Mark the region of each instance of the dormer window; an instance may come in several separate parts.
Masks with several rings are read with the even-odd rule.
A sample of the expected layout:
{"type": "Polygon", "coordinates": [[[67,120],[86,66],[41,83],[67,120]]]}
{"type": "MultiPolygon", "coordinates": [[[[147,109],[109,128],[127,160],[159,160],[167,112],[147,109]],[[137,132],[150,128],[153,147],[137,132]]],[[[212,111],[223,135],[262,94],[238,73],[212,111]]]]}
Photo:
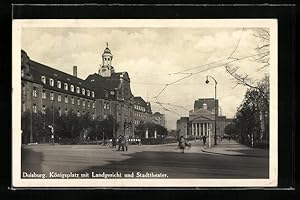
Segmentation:
{"type": "Polygon", "coordinates": [[[46,84],[46,77],[45,76],[41,76],[41,80],[43,84],[46,84]]]}
{"type": "Polygon", "coordinates": [[[64,83],[64,89],[67,90],[68,90],[68,84],[66,83],[64,83]]]}
{"type": "Polygon", "coordinates": [[[74,92],[74,85],[70,85],[70,88],[71,92],[74,92]]]}
{"type": "Polygon", "coordinates": [[[90,90],[87,90],[87,96],[90,96],[90,90]]]}
{"type": "Polygon", "coordinates": [[[57,87],[60,88],[61,88],[61,81],[57,81],[57,87]]]}
{"type": "Polygon", "coordinates": [[[82,95],[85,95],[85,90],[86,89],[82,88],[82,95]]]}
{"type": "Polygon", "coordinates": [[[54,87],[52,86],[54,86],[54,81],[51,77],[50,80],[50,86],[54,87]]]}
{"type": "Polygon", "coordinates": [[[76,91],[79,95],[80,93],[80,88],[78,87],[76,87],[76,91]]]}

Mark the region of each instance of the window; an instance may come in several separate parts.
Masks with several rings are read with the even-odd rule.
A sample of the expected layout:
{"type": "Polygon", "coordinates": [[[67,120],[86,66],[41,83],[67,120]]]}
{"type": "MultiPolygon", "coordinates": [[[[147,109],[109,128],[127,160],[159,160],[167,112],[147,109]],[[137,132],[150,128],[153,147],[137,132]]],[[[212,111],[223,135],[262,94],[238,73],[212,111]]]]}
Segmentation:
{"type": "Polygon", "coordinates": [[[51,77],[50,80],[50,86],[54,87],[52,86],[54,86],[54,81],[51,77]]]}
{"type": "Polygon", "coordinates": [[[25,112],[26,110],[26,105],[23,101],[22,106],[22,111],[25,112]]]}
{"type": "Polygon", "coordinates": [[[67,90],[68,90],[68,84],[66,83],[64,83],[64,89],[67,90]]]}
{"type": "Polygon", "coordinates": [[[106,103],[104,103],[104,109],[106,109],[106,103]]]}
{"type": "Polygon", "coordinates": [[[86,89],[82,88],[82,95],[85,95],[85,90],[86,89]]]}
{"type": "Polygon", "coordinates": [[[92,108],[95,108],[95,105],[93,101],[92,106],[92,108]]]}
{"type": "Polygon", "coordinates": [[[94,91],[91,92],[93,99],[95,96],[95,95],[94,91]]]}
{"type": "Polygon", "coordinates": [[[80,106],[80,99],[77,99],[77,105],[80,106]]]}
{"type": "Polygon", "coordinates": [[[111,104],[107,103],[107,109],[110,109],[110,105],[111,104]]]}
{"type": "Polygon", "coordinates": [[[74,106],[74,98],[72,96],[71,101],[71,102],[74,106]]]}
{"type": "Polygon", "coordinates": [[[61,102],[61,94],[58,94],[58,102],[61,102]]]}
{"type": "Polygon", "coordinates": [[[82,105],[83,103],[83,107],[85,107],[85,100],[83,100],[82,105]]]}
{"type": "Polygon", "coordinates": [[[71,92],[74,92],[74,85],[70,85],[70,88],[71,92]]]}
{"type": "Polygon", "coordinates": [[[44,89],[42,92],[42,99],[46,99],[46,91],[44,89]]]}
{"type": "Polygon", "coordinates": [[[41,79],[42,83],[46,84],[46,77],[45,76],[41,76],[41,79]]]}
{"type": "Polygon", "coordinates": [[[68,109],[66,107],[65,109],[65,113],[67,116],[68,112],[68,109]]]}
{"type": "Polygon", "coordinates": [[[32,90],[33,97],[37,97],[37,88],[35,87],[33,87],[33,92],[32,90]]]}
{"type": "Polygon", "coordinates": [[[89,100],[87,104],[88,106],[89,107],[90,107],[90,103],[89,100]]]}
{"type": "Polygon", "coordinates": [[[87,96],[90,96],[90,90],[87,90],[87,96]]]}
{"type": "Polygon", "coordinates": [[[77,114],[78,118],[80,115],[80,111],[78,109],[77,114]]]}
{"type": "Polygon", "coordinates": [[[59,116],[63,115],[62,114],[61,108],[59,107],[58,111],[59,109],[59,116]]]}
{"type": "Polygon", "coordinates": [[[36,113],[37,113],[37,108],[36,104],[33,104],[33,112],[36,113]]]}
{"type": "Polygon", "coordinates": [[[54,93],[52,91],[50,94],[50,100],[53,101],[54,99],[54,93]]]}
{"type": "Polygon", "coordinates": [[[79,95],[80,93],[80,88],[78,87],[76,87],[76,91],[79,95]]]}
{"type": "Polygon", "coordinates": [[[57,81],[57,87],[60,88],[61,88],[61,81],[57,81]]]}
{"type": "Polygon", "coordinates": [[[42,105],[42,114],[46,114],[46,106],[44,105],[42,105]]]}
{"type": "Polygon", "coordinates": [[[24,77],[24,73],[25,73],[23,68],[22,70],[21,68],[21,77],[24,77]]]}
{"type": "Polygon", "coordinates": [[[68,96],[66,94],[65,99],[65,103],[68,103],[68,96]]]}
{"type": "Polygon", "coordinates": [[[96,117],[95,113],[93,113],[92,117],[93,121],[96,117]]]}

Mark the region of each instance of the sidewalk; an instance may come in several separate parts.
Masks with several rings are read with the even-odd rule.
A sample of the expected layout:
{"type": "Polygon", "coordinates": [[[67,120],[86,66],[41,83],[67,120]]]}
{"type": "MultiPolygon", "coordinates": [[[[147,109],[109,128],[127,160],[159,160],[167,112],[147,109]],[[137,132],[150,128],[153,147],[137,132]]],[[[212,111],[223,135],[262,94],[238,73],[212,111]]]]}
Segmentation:
{"type": "Polygon", "coordinates": [[[211,148],[207,147],[209,146],[203,146],[201,149],[202,152],[216,154],[222,155],[237,156],[256,157],[263,157],[267,158],[269,155],[269,150],[256,148],[252,148],[245,145],[243,145],[233,140],[229,141],[227,140],[223,140],[223,141],[219,143],[215,146],[212,144],[211,148]]]}

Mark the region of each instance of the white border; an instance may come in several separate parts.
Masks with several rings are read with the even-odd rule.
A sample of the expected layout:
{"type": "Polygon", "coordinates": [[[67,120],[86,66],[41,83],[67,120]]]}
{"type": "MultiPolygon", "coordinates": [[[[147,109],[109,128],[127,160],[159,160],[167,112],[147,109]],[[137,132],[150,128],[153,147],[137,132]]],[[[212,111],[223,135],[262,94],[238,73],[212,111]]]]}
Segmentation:
{"type": "Polygon", "coordinates": [[[277,74],[278,70],[277,55],[278,44],[277,33],[277,19],[181,19],[141,19],[137,20],[133,19],[108,19],[64,20],[48,20],[36,19],[34,20],[13,20],[12,33],[12,87],[13,87],[12,94],[12,120],[13,124],[12,129],[12,186],[15,187],[276,187],[278,182],[278,100],[278,91],[277,74]],[[21,84],[21,75],[20,71],[21,61],[21,44],[22,28],[26,27],[97,27],[101,28],[142,27],[164,27],[191,28],[210,27],[219,28],[233,27],[237,28],[242,27],[263,27],[270,28],[270,124],[270,140],[269,179],[58,179],[21,179],[21,84]]]}

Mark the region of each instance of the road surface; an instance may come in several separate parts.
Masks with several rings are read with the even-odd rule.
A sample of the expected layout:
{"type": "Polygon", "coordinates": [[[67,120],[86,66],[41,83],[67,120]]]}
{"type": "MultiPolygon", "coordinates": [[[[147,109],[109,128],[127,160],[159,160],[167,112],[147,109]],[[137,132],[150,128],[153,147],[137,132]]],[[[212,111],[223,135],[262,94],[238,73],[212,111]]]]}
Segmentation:
{"type": "Polygon", "coordinates": [[[45,173],[49,179],[49,173],[53,172],[58,173],[88,173],[91,177],[91,174],[114,173],[125,174],[138,173],[145,174],[149,173],[162,174],[169,178],[233,178],[268,178],[269,170],[268,157],[256,157],[238,156],[222,155],[206,153],[201,151],[201,144],[193,142],[191,148],[182,153],[177,148],[177,144],[157,145],[144,145],[140,146],[134,145],[130,145],[128,151],[117,151],[117,149],[99,145],[28,145],[22,147],[22,165],[21,163],[22,172],[31,173],[45,173]]]}

